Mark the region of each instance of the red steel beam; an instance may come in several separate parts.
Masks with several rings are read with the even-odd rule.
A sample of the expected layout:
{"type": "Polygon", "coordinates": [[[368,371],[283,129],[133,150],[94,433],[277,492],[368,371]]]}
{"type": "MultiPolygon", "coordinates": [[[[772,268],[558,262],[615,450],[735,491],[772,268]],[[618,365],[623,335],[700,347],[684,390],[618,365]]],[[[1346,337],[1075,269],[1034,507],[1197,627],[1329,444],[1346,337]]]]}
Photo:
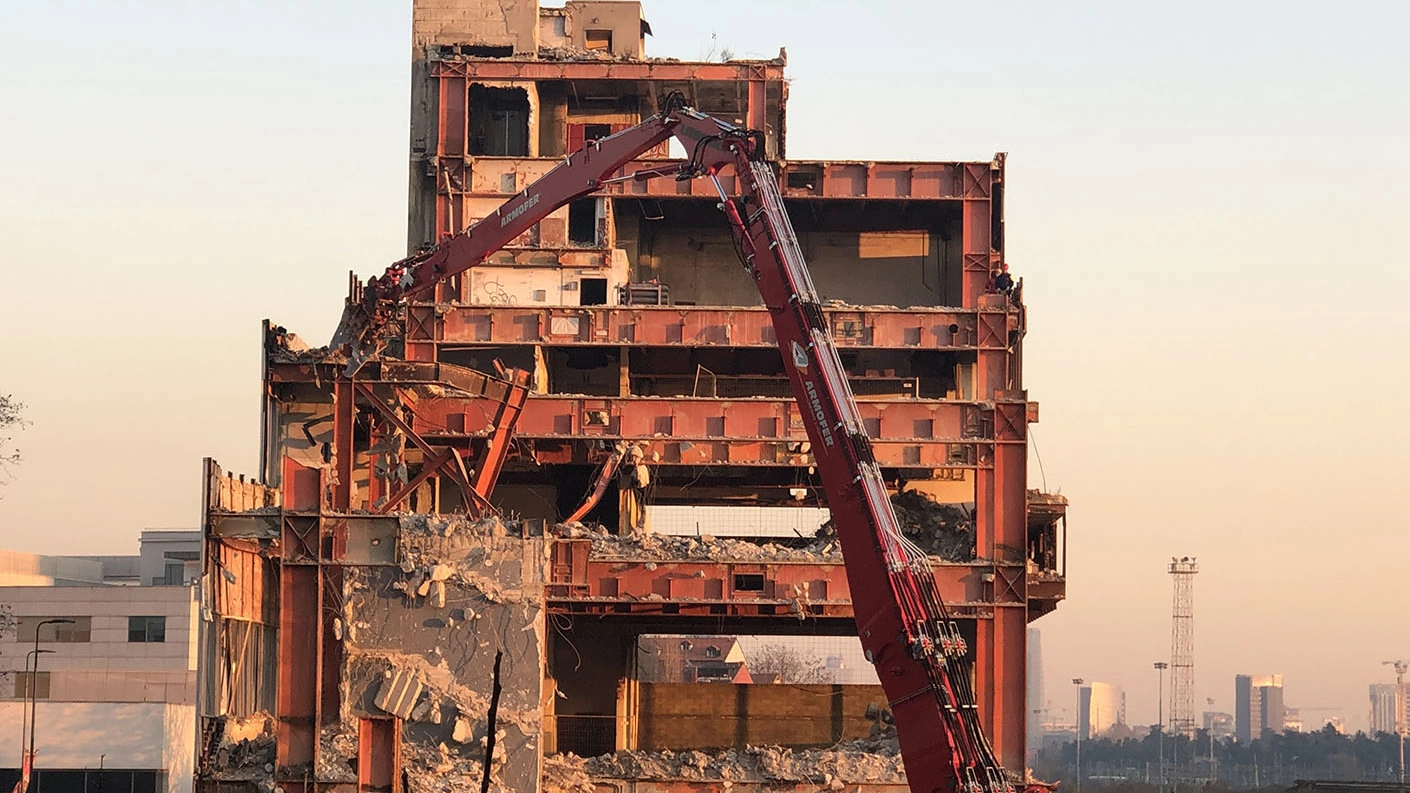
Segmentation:
{"type": "Polygon", "coordinates": [[[333,484],[333,498],[331,506],[334,511],[344,513],[351,512],[351,494],[355,457],[354,439],[355,399],[353,382],[345,377],[339,377],[333,383],[333,411],[334,415],[333,460],[336,480],[333,484]]]}
{"type": "Polygon", "coordinates": [[[746,79],[754,72],[766,80],[781,81],[785,78],[783,63],[744,63],[732,64],[697,62],[665,62],[559,61],[495,59],[466,61],[448,60],[433,60],[430,65],[431,77],[442,79],[456,77],[496,80],[599,80],[732,81],[746,79]]]}
{"type": "MultiPolygon", "coordinates": [[[[556,346],[606,345],[774,348],[778,345],[766,310],[759,307],[634,306],[588,307],[476,306],[420,304],[411,305],[406,340],[409,348],[462,344],[550,344],[556,346]]],[[[875,348],[923,350],[1008,350],[1010,334],[1020,329],[1018,310],[1001,298],[972,309],[836,309],[825,312],[835,343],[844,348],[875,348]]],[[[435,359],[418,351],[417,359],[435,359]]]]}
{"type": "Polygon", "coordinates": [[[363,718],[359,722],[358,782],[357,789],[360,793],[402,793],[400,757],[401,732],[399,719],[363,718]]]}
{"type": "Polygon", "coordinates": [[[506,400],[499,404],[499,409],[493,420],[493,429],[488,439],[481,463],[472,483],[473,491],[487,501],[495,486],[511,448],[517,425],[529,396],[529,373],[522,370],[507,370],[496,362],[500,375],[513,385],[506,400]]]}
{"type": "MultiPolygon", "coordinates": [[[[779,165],[780,179],[786,186],[790,174],[800,187],[781,187],[787,198],[850,199],[963,200],[966,168],[989,168],[988,163],[916,162],[790,161],[779,165]]],[[[470,156],[460,153],[460,124],[448,133],[455,136],[438,161],[437,195],[460,202],[475,198],[501,200],[514,194],[505,190],[501,177],[513,173],[516,185],[531,182],[551,170],[560,160],[549,158],[470,156]]],[[[718,198],[712,183],[655,178],[639,180],[625,178],[642,171],[658,171],[666,160],[645,158],[629,162],[612,175],[623,179],[608,184],[592,195],[613,196],[617,195],[668,198],[718,198]]],[[[728,191],[733,190],[733,173],[720,175],[721,185],[728,191]]],[[[976,202],[989,203],[980,197],[976,202]]]]}
{"type": "Polygon", "coordinates": [[[302,779],[305,768],[311,769],[317,740],[318,666],[314,659],[318,656],[318,605],[320,601],[317,565],[285,564],[280,566],[280,613],[277,672],[278,676],[276,734],[276,779],[302,779]]]}

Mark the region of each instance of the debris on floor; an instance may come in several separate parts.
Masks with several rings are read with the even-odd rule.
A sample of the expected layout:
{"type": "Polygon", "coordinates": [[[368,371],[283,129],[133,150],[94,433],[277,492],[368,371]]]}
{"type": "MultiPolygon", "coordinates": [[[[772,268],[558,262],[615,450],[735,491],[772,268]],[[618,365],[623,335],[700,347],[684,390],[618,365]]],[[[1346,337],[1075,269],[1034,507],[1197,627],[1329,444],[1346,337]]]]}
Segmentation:
{"type": "Polygon", "coordinates": [[[904,784],[905,780],[898,745],[893,738],[848,741],[827,749],[795,750],[773,746],[748,748],[714,753],[695,750],[651,752],[623,751],[591,758],[580,758],[570,754],[545,757],[543,790],[547,793],[590,793],[593,779],[640,779],[658,781],[723,781],[729,783],[809,783],[837,789],[847,785],[863,783],[904,784]]]}
{"type": "MultiPolygon", "coordinates": [[[[601,527],[576,524],[560,527],[561,535],[571,539],[592,539],[592,558],[606,559],[668,561],[715,561],[723,559],[746,562],[798,561],[803,562],[842,562],[842,551],[830,520],[810,538],[776,538],[771,541],[754,541],[743,538],[657,534],[619,536],[601,527]]],[[[902,491],[891,498],[903,534],[929,555],[948,561],[968,562],[975,558],[974,518],[964,505],[941,503],[929,496],[915,491],[902,491]]]]}
{"type": "Polygon", "coordinates": [[[974,516],[962,505],[941,503],[926,494],[906,489],[892,496],[891,501],[903,534],[928,554],[952,561],[971,561],[975,554],[974,516]]]}

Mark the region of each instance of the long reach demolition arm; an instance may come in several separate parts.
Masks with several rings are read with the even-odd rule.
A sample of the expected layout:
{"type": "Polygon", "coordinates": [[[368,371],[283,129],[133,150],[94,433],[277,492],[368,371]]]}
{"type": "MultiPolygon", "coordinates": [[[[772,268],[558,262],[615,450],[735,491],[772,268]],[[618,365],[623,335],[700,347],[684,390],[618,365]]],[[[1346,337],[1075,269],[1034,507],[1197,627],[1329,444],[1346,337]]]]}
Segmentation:
{"type": "Polygon", "coordinates": [[[673,136],[683,144],[689,160],[621,178],[642,179],[673,174],[679,180],[708,177],[720,192],[720,207],[733,229],[737,250],[769,310],[786,369],[801,410],[843,552],[858,631],[866,656],[875,666],[893,712],[910,789],[915,793],[1009,793],[1013,788],[981,728],[973,688],[972,664],[966,644],[940,597],[925,553],[903,536],[780,193],[775,173],[764,159],[764,137],[688,108],[673,94],[660,112],[635,126],[586,145],[491,214],[435,248],[392,265],[363,291],[360,305],[352,305],[338,336],[364,348],[407,299],[425,299],[436,284],[478,265],[560,206],[604,187],[622,167],[673,136]],[[727,197],[716,175],[733,167],[738,198],[727,197]],[[359,327],[348,327],[348,317],[360,313],[359,327]]]}

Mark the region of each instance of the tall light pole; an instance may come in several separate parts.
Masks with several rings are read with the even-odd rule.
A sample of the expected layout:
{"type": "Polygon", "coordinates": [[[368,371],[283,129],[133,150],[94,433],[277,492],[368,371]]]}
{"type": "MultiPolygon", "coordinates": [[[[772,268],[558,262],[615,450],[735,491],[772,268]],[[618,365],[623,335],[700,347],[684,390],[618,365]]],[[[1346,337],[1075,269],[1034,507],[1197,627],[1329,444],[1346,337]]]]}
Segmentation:
{"type": "Polygon", "coordinates": [[[1383,661],[1383,665],[1392,665],[1396,673],[1396,730],[1399,740],[1399,757],[1398,782],[1403,788],[1405,781],[1405,740],[1407,732],[1406,719],[1406,692],[1404,684],[1404,676],[1410,669],[1410,661],[1402,660],[1383,661]]]}
{"type": "Polygon", "coordinates": [[[1081,786],[1082,778],[1080,756],[1080,751],[1082,736],[1081,686],[1085,681],[1081,678],[1073,678],[1072,682],[1076,691],[1077,703],[1075,723],[1076,745],[1076,793],[1081,793],[1081,786]]]}
{"type": "MultiPolygon", "coordinates": [[[[1207,729],[1209,740],[1209,758],[1212,777],[1215,772],[1215,760],[1214,747],[1215,743],[1213,731],[1214,729],[1214,721],[1211,715],[1209,725],[1207,729]]],[[[1214,712],[1215,699],[1211,697],[1206,699],[1206,703],[1210,713],[1214,712]]]]}
{"type": "Polygon", "coordinates": [[[1164,721],[1163,708],[1163,678],[1164,672],[1170,665],[1166,662],[1154,662],[1154,667],[1158,673],[1158,722],[1157,727],[1159,752],[1158,757],[1158,784],[1160,793],[1164,793],[1165,771],[1163,748],[1164,721]]]}
{"type": "Polygon", "coordinates": [[[39,670],[39,654],[53,651],[41,650],[39,646],[42,629],[45,625],[54,624],[74,624],[74,620],[63,618],[55,618],[41,621],[36,625],[35,634],[35,642],[33,652],[34,658],[32,674],[29,680],[30,709],[29,726],[29,754],[32,772],[37,779],[37,772],[34,767],[35,759],[35,737],[37,726],[37,686],[39,670]]]}

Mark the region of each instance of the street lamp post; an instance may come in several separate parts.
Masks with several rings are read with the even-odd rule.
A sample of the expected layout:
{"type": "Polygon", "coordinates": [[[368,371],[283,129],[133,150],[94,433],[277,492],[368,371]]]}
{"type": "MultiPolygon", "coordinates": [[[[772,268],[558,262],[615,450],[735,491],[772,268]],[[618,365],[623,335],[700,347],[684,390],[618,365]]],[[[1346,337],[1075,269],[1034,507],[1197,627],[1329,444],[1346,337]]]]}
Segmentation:
{"type": "MultiPolygon", "coordinates": [[[[1215,750],[1214,752],[1215,742],[1213,731],[1214,727],[1213,717],[1211,715],[1207,729],[1209,741],[1209,759],[1211,776],[1216,776],[1215,750]]],[[[1211,714],[1214,712],[1215,698],[1207,698],[1206,702],[1211,714]]]]}
{"type": "Polygon", "coordinates": [[[1083,678],[1073,678],[1072,682],[1077,693],[1077,703],[1075,723],[1076,745],[1076,793],[1081,793],[1081,786],[1082,780],[1080,752],[1082,737],[1081,685],[1085,682],[1083,678]]]}
{"type": "Polygon", "coordinates": [[[29,755],[31,766],[31,771],[37,780],[37,771],[34,766],[35,758],[35,738],[37,726],[37,685],[39,670],[39,655],[46,652],[53,653],[49,650],[41,650],[39,646],[42,629],[45,625],[54,624],[74,624],[74,620],[63,618],[55,618],[41,621],[36,625],[35,634],[35,644],[32,653],[34,657],[33,668],[29,682],[30,707],[29,722],[29,755]]]}
{"type": "Polygon", "coordinates": [[[1166,662],[1155,662],[1154,667],[1158,673],[1158,722],[1157,726],[1158,740],[1158,782],[1160,793],[1164,793],[1165,773],[1163,746],[1164,725],[1163,720],[1163,673],[1170,665],[1166,662]]]}

